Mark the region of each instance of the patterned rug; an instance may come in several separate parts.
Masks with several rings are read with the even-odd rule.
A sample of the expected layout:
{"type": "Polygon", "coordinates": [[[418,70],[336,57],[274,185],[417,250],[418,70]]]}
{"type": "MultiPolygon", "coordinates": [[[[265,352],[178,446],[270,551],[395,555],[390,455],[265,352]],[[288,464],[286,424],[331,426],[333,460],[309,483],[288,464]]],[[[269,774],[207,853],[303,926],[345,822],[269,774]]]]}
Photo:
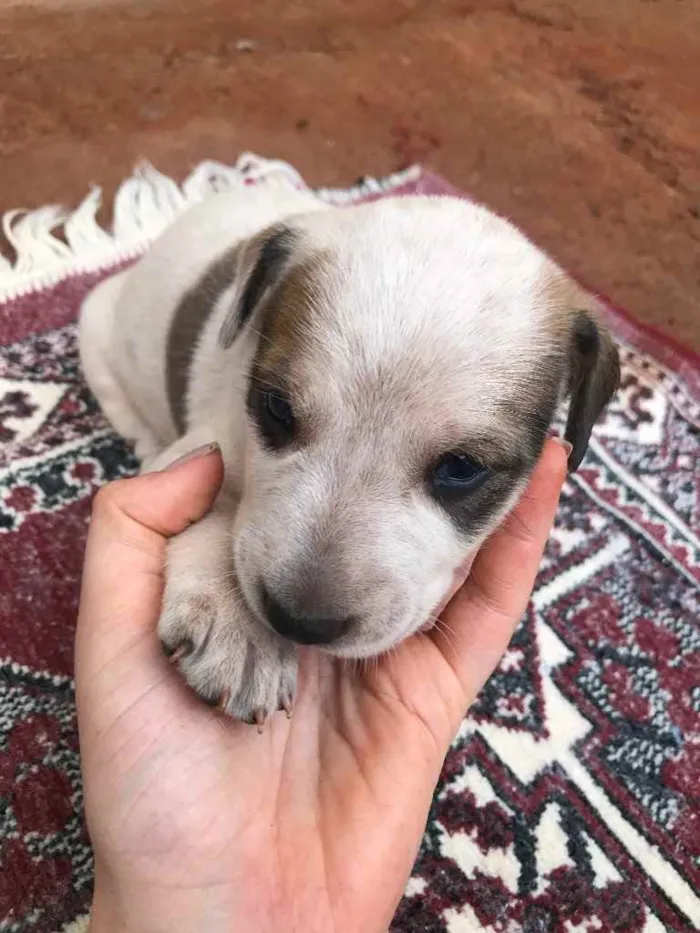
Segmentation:
{"type": "MultiPolygon", "coordinates": [[[[492,931],[499,933],[660,933],[690,933],[700,925],[700,360],[610,308],[610,322],[622,344],[623,389],[596,433],[582,469],[568,481],[534,596],[509,651],[469,715],[447,758],[416,867],[392,927],[393,933],[492,931]]],[[[0,931],[54,932],[85,913],[91,901],[92,859],[81,816],[81,792],[72,681],[72,644],[83,547],[91,495],[98,486],[136,468],[129,450],[107,427],[80,376],[74,323],[81,298],[106,270],[131,259],[183,208],[212,192],[243,184],[304,184],[291,167],[245,155],[233,169],[207,162],[179,186],[145,166],[117,194],[111,235],[96,223],[97,191],[69,216],[51,208],[6,220],[16,261],[0,261],[0,931]]],[[[323,191],[336,204],[379,196],[384,192],[454,192],[445,182],[417,168],[379,183],[367,179],[350,191],[323,191]]]]}

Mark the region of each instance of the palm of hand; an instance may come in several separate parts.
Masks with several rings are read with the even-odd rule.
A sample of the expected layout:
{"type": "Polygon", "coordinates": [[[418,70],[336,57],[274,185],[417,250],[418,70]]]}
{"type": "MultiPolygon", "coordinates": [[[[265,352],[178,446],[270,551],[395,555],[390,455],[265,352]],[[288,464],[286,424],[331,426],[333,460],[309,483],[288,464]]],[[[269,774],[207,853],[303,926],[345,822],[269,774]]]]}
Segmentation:
{"type": "Polygon", "coordinates": [[[389,656],[364,668],[347,668],[308,650],[302,658],[299,693],[291,722],[278,713],[262,734],[202,705],[164,660],[154,629],[160,606],[165,540],[201,516],[211,503],[223,475],[219,456],[191,462],[172,471],[114,484],[98,497],[86,557],[76,647],[76,689],[87,815],[96,857],[95,933],[100,929],[196,930],[386,930],[411,868],[443,757],[465,710],[496,665],[526,604],[563,482],[565,452],[551,441],[518,507],[477,556],[467,584],[459,590],[442,617],[443,626],[410,638],[389,656]]]}
{"type": "Polygon", "coordinates": [[[104,662],[90,687],[93,700],[82,729],[95,728],[99,736],[84,754],[90,787],[101,789],[88,803],[90,813],[109,814],[90,827],[98,847],[125,867],[124,886],[136,881],[166,891],[218,888],[222,897],[261,885],[276,891],[285,917],[259,916],[258,897],[244,907],[252,923],[279,929],[295,903],[301,917],[308,902],[315,916],[327,915],[319,929],[345,929],[343,919],[352,902],[358,929],[371,930],[379,913],[386,929],[401,891],[390,886],[377,892],[383,903],[370,899],[364,924],[357,916],[357,890],[370,891],[378,874],[400,879],[408,876],[445,748],[464,705],[463,692],[451,668],[431,638],[420,634],[406,643],[387,661],[358,671],[310,652],[303,657],[301,690],[291,722],[279,713],[262,734],[203,706],[161,658],[155,638],[142,637],[104,662]],[[121,690],[117,707],[109,684],[119,681],[123,667],[130,668],[129,690],[121,690]]]}

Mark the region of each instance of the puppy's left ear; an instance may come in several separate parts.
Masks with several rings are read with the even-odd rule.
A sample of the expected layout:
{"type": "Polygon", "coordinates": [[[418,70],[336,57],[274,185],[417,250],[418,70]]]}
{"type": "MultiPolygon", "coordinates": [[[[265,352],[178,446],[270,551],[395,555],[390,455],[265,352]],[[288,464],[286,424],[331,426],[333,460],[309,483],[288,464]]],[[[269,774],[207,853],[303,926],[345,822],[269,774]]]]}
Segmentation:
{"type": "Polygon", "coordinates": [[[257,308],[280,282],[289,266],[294,240],[294,232],[286,226],[276,226],[249,240],[239,249],[237,276],[241,282],[241,288],[222,325],[219,335],[219,345],[224,349],[228,349],[234,342],[239,332],[257,308]]]}
{"type": "Polygon", "coordinates": [[[568,461],[569,472],[575,471],[583,460],[594,424],[618,388],[620,379],[620,367],[618,350],[606,328],[599,322],[597,313],[586,310],[574,311],[571,333],[569,379],[568,391],[570,402],[565,437],[573,446],[568,461]]]}

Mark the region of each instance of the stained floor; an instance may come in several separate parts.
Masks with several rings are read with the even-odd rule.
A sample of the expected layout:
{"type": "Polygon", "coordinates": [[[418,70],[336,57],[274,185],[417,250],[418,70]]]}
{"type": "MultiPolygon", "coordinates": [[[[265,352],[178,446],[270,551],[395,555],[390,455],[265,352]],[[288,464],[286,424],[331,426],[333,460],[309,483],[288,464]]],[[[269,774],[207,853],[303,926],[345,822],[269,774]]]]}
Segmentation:
{"type": "Polygon", "coordinates": [[[111,190],[141,156],[178,178],[204,157],[232,161],[242,149],[291,160],[313,184],[345,184],[364,174],[383,174],[418,159],[516,222],[567,267],[643,319],[700,350],[700,10],[697,0],[388,0],[310,0],[298,4],[268,0],[173,0],[166,2],[4,1],[0,10],[0,209],[79,199],[91,181],[111,190]]]}

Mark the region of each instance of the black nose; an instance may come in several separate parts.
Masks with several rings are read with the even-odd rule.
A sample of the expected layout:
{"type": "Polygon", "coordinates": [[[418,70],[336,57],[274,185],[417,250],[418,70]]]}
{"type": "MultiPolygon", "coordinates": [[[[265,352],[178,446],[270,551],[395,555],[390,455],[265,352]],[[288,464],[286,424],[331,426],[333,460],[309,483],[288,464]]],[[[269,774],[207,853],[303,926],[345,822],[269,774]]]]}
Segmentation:
{"type": "Polygon", "coordinates": [[[264,612],[272,627],[281,635],[291,640],[304,645],[317,644],[328,644],[340,636],[348,627],[352,620],[348,618],[325,618],[306,615],[297,615],[290,612],[273,597],[269,593],[265,588],[260,588],[264,612]]]}

